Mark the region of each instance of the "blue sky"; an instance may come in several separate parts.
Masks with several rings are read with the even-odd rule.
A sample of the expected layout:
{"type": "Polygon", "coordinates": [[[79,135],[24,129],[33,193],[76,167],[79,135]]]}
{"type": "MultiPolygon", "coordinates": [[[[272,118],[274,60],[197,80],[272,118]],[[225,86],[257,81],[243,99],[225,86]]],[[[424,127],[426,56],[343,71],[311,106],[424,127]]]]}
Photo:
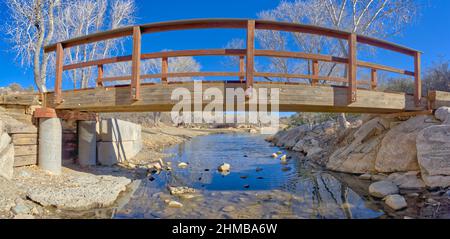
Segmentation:
{"type": "MultiPolygon", "coordinates": [[[[146,23],[180,19],[201,18],[256,18],[258,12],[276,7],[280,1],[276,0],[228,0],[224,1],[202,0],[167,0],[163,1],[149,0],[136,0],[138,9],[137,16],[137,23],[146,23]]],[[[402,35],[387,40],[423,51],[423,68],[427,67],[433,62],[442,59],[450,59],[450,0],[430,0],[429,5],[420,15],[414,24],[408,27],[402,35]]],[[[144,40],[143,51],[148,52],[166,49],[189,49],[212,48],[222,48],[230,39],[245,36],[245,32],[233,30],[218,30],[218,31],[196,31],[180,33],[164,33],[152,35],[145,35],[144,40]]],[[[16,81],[25,86],[33,85],[32,69],[24,69],[14,60],[15,54],[9,51],[11,47],[2,34],[0,44],[0,87],[16,81]]],[[[213,59],[205,61],[199,59],[203,70],[221,70],[220,60],[213,59]]],[[[376,61],[387,65],[398,66],[405,66],[406,63],[400,63],[396,57],[389,57],[378,55],[376,61]]],[[[4,18],[6,14],[3,10],[0,17],[4,18]]]]}

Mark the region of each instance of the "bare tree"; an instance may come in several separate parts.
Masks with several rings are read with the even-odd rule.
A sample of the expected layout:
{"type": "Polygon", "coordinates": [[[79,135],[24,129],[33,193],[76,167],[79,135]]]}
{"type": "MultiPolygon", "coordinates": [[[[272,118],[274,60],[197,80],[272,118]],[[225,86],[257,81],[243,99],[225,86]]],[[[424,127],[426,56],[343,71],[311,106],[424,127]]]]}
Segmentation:
{"type": "MultiPolygon", "coordinates": [[[[33,68],[35,83],[40,92],[46,92],[47,73],[50,61],[53,60],[50,54],[44,54],[43,50],[44,46],[56,41],[61,41],[78,36],[85,35],[98,31],[112,29],[133,23],[135,9],[133,0],[115,0],[111,1],[103,0],[5,0],[9,13],[9,18],[5,25],[5,30],[22,66],[33,68]]],[[[112,40],[71,48],[65,51],[65,62],[71,63],[109,56],[112,52],[121,50],[123,40],[112,40]]],[[[93,69],[88,68],[72,72],[72,78],[76,82],[77,78],[81,79],[81,87],[87,87],[93,69]]]]}
{"type": "MultiPolygon", "coordinates": [[[[59,41],[79,36],[87,35],[95,32],[114,29],[127,25],[131,25],[134,23],[135,5],[134,0],[116,0],[112,1],[102,0],[71,0],[58,10],[55,39],[59,41]]],[[[82,45],[67,49],[65,52],[66,57],[65,60],[68,64],[88,61],[96,59],[106,58],[112,55],[123,51],[124,38],[110,40],[82,45]]],[[[87,88],[93,81],[93,68],[78,69],[69,72],[75,87],[76,87],[79,80],[81,84],[81,88],[87,88]]]]}
{"type": "Polygon", "coordinates": [[[46,73],[49,59],[49,55],[43,53],[43,47],[52,41],[55,27],[55,8],[60,5],[60,0],[6,0],[6,4],[10,16],[5,24],[5,31],[9,39],[12,43],[12,48],[16,53],[16,59],[19,59],[22,66],[33,68],[34,81],[37,87],[40,92],[46,92],[46,73]]]}
{"type": "MultiPolygon", "coordinates": [[[[261,12],[258,17],[265,19],[317,25],[381,38],[386,38],[400,33],[406,25],[412,22],[418,11],[419,5],[417,0],[306,0],[297,0],[293,1],[284,1],[280,3],[278,7],[272,10],[261,12]]],[[[329,38],[300,33],[293,33],[292,36],[297,47],[301,50],[310,53],[321,53],[325,51],[329,54],[346,57],[348,53],[348,45],[344,40],[329,39],[329,38]]],[[[260,35],[258,40],[261,42],[270,42],[270,44],[263,43],[262,45],[275,45],[275,47],[285,46],[284,40],[280,41],[279,35],[260,35]]],[[[325,63],[320,65],[320,73],[324,72],[328,75],[336,74],[336,64],[325,63]]],[[[346,127],[349,123],[345,120],[345,116],[343,113],[339,121],[342,127],[346,127]]],[[[274,64],[281,72],[286,71],[285,67],[274,64]]],[[[345,67],[344,76],[348,75],[345,67]]],[[[310,71],[309,61],[307,70],[310,71]]]]}

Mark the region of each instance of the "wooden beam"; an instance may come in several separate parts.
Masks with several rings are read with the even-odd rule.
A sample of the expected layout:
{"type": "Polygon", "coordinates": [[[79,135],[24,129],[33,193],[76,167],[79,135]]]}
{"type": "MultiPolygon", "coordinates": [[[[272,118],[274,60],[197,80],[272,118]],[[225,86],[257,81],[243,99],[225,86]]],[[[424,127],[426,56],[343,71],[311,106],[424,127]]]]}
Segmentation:
{"type": "Polygon", "coordinates": [[[253,87],[254,75],[254,66],[255,46],[255,21],[253,20],[249,20],[247,24],[247,45],[246,66],[246,82],[247,88],[249,88],[253,87]]]}
{"type": "Polygon", "coordinates": [[[99,87],[103,87],[103,83],[102,81],[104,73],[104,69],[103,65],[98,65],[97,70],[97,77],[96,86],[99,87]]]}
{"type": "Polygon", "coordinates": [[[167,57],[163,57],[162,60],[162,64],[161,73],[162,77],[161,78],[161,82],[165,84],[168,83],[168,78],[167,76],[169,67],[168,64],[168,59],[167,57]]]}
{"type": "Polygon", "coordinates": [[[141,31],[140,27],[134,27],[133,30],[133,43],[132,64],[132,73],[131,90],[131,94],[132,100],[136,101],[140,99],[140,76],[141,54],[141,31]]]}
{"type": "Polygon", "coordinates": [[[408,117],[412,117],[422,115],[433,115],[433,111],[431,110],[426,110],[422,111],[418,111],[404,112],[394,113],[392,114],[382,115],[383,118],[391,118],[408,117]]]}
{"type": "Polygon", "coordinates": [[[318,84],[319,70],[319,62],[317,60],[313,60],[312,63],[312,73],[314,77],[310,79],[312,80],[312,83],[313,87],[314,86],[318,84]]]}
{"type": "Polygon", "coordinates": [[[375,69],[371,69],[371,79],[370,83],[371,83],[370,85],[372,90],[376,90],[377,88],[377,83],[378,85],[377,80],[378,82],[377,77],[377,70],[375,69]]]}
{"type": "Polygon", "coordinates": [[[56,44],[56,62],[55,69],[56,67],[55,80],[55,90],[54,88],[55,94],[55,103],[58,104],[62,102],[61,93],[63,73],[64,57],[64,49],[61,43],[56,44]]]}
{"type": "Polygon", "coordinates": [[[245,58],[244,56],[240,56],[239,59],[239,74],[240,72],[241,76],[239,76],[239,80],[242,84],[244,82],[245,78],[245,58]]]}
{"type": "MultiPolygon", "coordinates": [[[[58,118],[56,111],[54,108],[37,108],[34,112],[33,117],[36,118],[58,118]]],[[[55,103],[51,105],[57,106],[58,104],[55,103]]],[[[54,93],[54,97],[56,98],[56,93],[54,93]]],[[[48,103],[50,103],[49,101],[48,103]]]]}
{"type": "Polygon", "coordinates": [[[416,52],[414,56],[414,60],[415,74],[414,76],[415,80],[415,91],[414,93],[416,105],[419,105],[421,101],[422,96],[422,92],[421,73],[421,54],[420,52],[416,52]]]}
{"type": "Polygon", "coordinates": [[[357,98],[357,44],[357,38],[356,34],[351,34],[349,35],[348,42],[348,56],[349,60],[348,71],[348,103],[350,104],[356,102],[357,98]]]}

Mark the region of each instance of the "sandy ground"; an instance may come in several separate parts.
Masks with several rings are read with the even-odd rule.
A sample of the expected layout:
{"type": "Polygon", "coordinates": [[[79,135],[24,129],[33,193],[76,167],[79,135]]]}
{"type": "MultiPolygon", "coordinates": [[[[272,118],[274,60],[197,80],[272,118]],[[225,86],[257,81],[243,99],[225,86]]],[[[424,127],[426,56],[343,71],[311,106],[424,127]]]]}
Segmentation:
{"type": "Polygon", "coordinates": [[[36,166],[16,168],[14,174],[14,178],[10,181],[0,178],[0,219],[11,218],[22,219],[45,218],[108,218],[122,204],[126,203],[126,198],[131,196],[133,190],[138,184],[140,178],[144,178],[148,172],[147,165],[165,158],[164,149],[173,145],[181,143],[194,137],[218,133],[245,132],[249,129],[198,129],[178,128],[166,126],[151,128],[144,128],[142,132],[143,144],[143,149],[136,157],[126,164],[121,164],[111,167],[96,167],[82,168],[70,162],[64,162],[62,175],[56,176],[45,173],[36,166]]]}

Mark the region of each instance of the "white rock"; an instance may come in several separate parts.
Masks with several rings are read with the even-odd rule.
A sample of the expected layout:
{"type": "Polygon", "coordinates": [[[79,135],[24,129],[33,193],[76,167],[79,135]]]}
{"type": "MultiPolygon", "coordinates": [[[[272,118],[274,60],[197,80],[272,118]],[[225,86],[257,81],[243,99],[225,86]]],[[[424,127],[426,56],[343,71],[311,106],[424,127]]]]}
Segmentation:
{"type": "Polygon", "coordinates": [[[168,206],[174,208],[182,208],[183,206],[183,204],[179,202],[175,201],[171,200],[173,201],[169,201],[168,206]]]}
{"type": "Polygon", "coordinates": [[[183,169],[188,167],[188,164],[184,162],[182,162],[178,164],[178,167],[183,169]]]}
{"type": "Polygon", "coordinates": [[[186,194],[195,193],[196,191],[195,189],[187,187],[174,187],[168,186],[168,188],[169,192],[173,195],[177,195],[186,194]]]}
{"type": "Polygon", "coordinates": [[[14,148],[13,144],[9,144],[3,151],[0,151],[0,177],[3,177],[9,180],[13,178],[14,168],[14,148]]]}
{"type": "Polygon", "coordinates": [[[231,165],[227,163],[224,163],[224,164],[218,167],[219,172],[229,172],[231,168],[231,165]]]}
{"type": "Polygon", "coordinates": [[[372,176],[371,174],[365,173],[367,174],[360,175],[359,178],[363,180],[371,180],[372,176]]]}
{"type": "Polygon", "coordinates": [[[272,155],[273,158],[277,158],[278,156],[278,154],[274,153],[272,155]]]}
{"type": "Polygon", "coordinates": [[[387,196],[384,200],[387,205],[391,208],[397,211],[400,210],[401,210],[407,207],[407,203],[404,197],[400,196],[402,195],[394,194],[396,195],[391,195],[387,196]]]}
{"type": "Polygon", "coordinates": [[[399,190],[397,186],[393,182],[389,181],[379,181],[381,182],[376,182],[370,185],[369,188],[369,194],[377,198],[383,198],[389,195],[398,194],[399,190]]]}
{"type": "Polygon", "coordinates": [[[287,160],[287,156],[285,155],[284,155],[279,159],[282,161],[286,161],[287,160]]]}
{"type": "Polygon", "coordinates": [[[223,210],[221,211],[226,212],[232,212],[236,210],[237,209],[233,206],[227,206],[221,209],[223,210]]]}

